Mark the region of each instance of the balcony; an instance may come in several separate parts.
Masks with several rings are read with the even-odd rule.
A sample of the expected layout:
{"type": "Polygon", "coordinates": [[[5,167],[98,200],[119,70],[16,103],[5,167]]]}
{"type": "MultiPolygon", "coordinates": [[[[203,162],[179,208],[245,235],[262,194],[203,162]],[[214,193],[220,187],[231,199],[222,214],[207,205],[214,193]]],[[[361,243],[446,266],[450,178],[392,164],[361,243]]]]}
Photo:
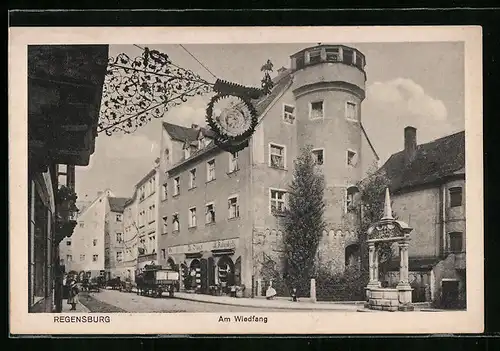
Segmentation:
{"type": "Polygon", "coordinates": [[[359,50],[342,45],[317,45],[319,46],[307,48],[291,56],[292,62],[292,70],[299,70],[306,67],[323,63],[341,63],[356,67],[363,72],[366,63],[364,55],[359,50]]]}
{"type": "Polygon", "coordinates": [[[76,206],[76,202],[77,196],[75,192],[70,187],[63,186],[58,189],[56,196],[56,210],[57,214],[56,219],[56,242],[59,243],[66,237],[71,237],[76,226],[77,222],[76,217],[78,210],[76,206]]]}

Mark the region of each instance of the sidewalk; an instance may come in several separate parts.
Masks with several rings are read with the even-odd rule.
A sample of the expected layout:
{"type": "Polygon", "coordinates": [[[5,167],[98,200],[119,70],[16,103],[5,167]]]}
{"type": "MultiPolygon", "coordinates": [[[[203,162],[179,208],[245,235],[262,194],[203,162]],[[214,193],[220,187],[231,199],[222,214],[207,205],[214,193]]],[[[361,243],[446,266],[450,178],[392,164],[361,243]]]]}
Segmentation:
{"type": "Polygon", "coordinates": [[[190,293],[176,292],[174,298],[193,301],[226,305],[246,307],[298,310],[325,310],[329,311],[333,310],[342,311],[356,311],[359,307],[363,305],[363,301],[343,302],[319,302],[313,303],[309,301],[309,298],[303,298],[296,302],[283,298],[277,298],[272,300],[268,300],[262,297],[250,298],[239,298],[223,296],[216,296],[190,293]]]}
{"type": "Polygon", "coordinates": [[[90,313],[90,310],[86,307],[80,302],[76,305],[76,310],[69,310],[71,309],[71,305],[67,304],[67,299],[64,299],[63,302],[62,309],[62,313],[90,313]]]}

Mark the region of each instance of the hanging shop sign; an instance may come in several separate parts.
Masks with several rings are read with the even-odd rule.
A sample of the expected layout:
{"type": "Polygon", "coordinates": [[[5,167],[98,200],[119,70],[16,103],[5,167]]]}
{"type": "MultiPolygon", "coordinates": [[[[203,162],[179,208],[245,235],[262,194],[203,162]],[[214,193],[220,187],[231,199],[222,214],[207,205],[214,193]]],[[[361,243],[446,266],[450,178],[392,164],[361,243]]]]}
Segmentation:
{"type": "Polygon", "coordinates": [[[97,131],[111,135],[117,132],[129,134],[156,118],[162,118],[171,108],[187,102],[191,97],[204,95],[212,92],[216,93],[207,105],[206,116],[207,122],[215,135],[215,143],[221,148],[230,152],[236,152],[248,146],[248,140],[253,133],[257,124],[257,114],[254,104],[256,100],[270,93],[274,85],[269,73],[272,69],[272,64],[269,60],[260,68],[264,74],[260,88],[248,87],[218,79],[213,83],[203,80],[199,75],[172,62],[167,54],[145,47],[141,56],[133,58],[123,53],[109,59],[103,90],[100,118],[97,131]]]}
{"type": "Polygon", "coordinates": [[[184,254],[188,254],[204,252],[211,252],[212,250],[233,249],[237,249],[239,241],[238,237],[233,239],[227,239],[212,241],[190,244],[173,246],[168,248],[167,251],[169,255],[184,254]]]}

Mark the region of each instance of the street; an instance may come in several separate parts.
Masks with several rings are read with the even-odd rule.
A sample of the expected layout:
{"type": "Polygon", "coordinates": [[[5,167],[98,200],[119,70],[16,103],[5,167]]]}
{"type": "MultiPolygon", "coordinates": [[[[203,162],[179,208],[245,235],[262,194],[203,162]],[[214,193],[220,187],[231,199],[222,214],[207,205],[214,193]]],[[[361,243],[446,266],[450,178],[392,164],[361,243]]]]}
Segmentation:
{"type": "Polygon", "coordinates": [[[124,313],[128,312],[133,313],[167,313],[190,312],[247,312],[251,311],[258,312],[287,312],[287,310],[266,308],[265,311],[261,308],[234,306],[185,300],[165,297],[161,298],[156,298],[140,296],[135,293],[129,293],[103,289],[99,293],[91,292],[93,293],[82,292],[80,295],[80,302],[86,306],[91,312],[104,313],[120,312],[124,313]]]}

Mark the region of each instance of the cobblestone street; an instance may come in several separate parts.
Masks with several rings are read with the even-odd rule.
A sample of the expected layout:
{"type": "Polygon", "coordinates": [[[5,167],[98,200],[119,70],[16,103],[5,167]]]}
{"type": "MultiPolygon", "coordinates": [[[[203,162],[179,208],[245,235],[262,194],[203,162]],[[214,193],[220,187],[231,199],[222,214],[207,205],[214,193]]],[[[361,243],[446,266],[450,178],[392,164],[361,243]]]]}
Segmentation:
{"type": "Polygon", "coordinates": [[[91,312],[102,313],[110,313],[114,312],[123,313],[129,312],[134,313],[156,313],[197,312],[247,312],[251,311],[258,312],[287,312],[287,310],[280,309],[264,308],[266,309],[251,307],[235,306],[184,300],[166,297],[158,298],[139,296],[135,293],[127,293],[114,290],[102,290],[98,293],[81,293],[80,300],[91,312]]]}

